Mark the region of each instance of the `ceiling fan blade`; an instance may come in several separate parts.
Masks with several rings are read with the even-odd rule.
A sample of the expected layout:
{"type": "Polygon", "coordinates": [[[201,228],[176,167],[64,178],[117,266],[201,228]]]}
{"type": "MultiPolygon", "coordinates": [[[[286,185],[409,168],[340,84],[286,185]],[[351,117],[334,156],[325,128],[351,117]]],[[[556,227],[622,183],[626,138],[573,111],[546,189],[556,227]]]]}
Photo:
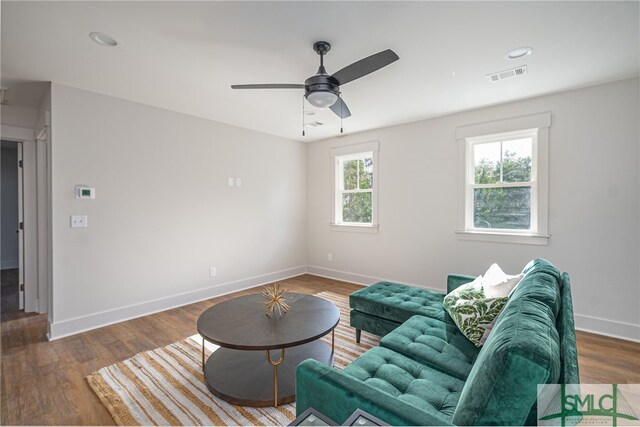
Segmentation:
{"type": "Polygon", "coordinates": [[[231,89],[304,89],[306,85],[302,84],[247,84],[243,85],[231,85],[231,89]]]}
{"type": "Polygon", "coordinates": [[[394,62],[399,59],[398,55],[390,49],[386,50],[360,60],[336,72],[331,76],[334,78],[342,85],[362,77],[378,70],[394,62]]]}
{"type": "Polygon", "coordinates": [[[343,119],[350,117],[351,115],[350,111],[346,104],[342,99],[343,98],[338,98],[338,99],[330,108],[337,116],[342,118],[343,119]]]}

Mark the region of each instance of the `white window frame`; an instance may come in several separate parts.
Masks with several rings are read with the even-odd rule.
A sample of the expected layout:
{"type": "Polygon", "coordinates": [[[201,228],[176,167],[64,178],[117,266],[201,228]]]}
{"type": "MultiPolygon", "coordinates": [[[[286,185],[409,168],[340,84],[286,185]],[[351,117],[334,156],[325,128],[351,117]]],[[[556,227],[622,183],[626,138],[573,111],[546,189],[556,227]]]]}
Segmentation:
{"type": "MultiPolygon", "coordinates": [[[[536,234],[538,225],[537,216],[537,182],[536,178],[537,174],[537,129],[512,132],[489,136],[474,138],[468,138],[466,141],[467,162],[466,177],[465,214],[465,230],[469,231],[484,232],[493,232],[527,234],[536,234]],[[530,181],[526,182],[499,182],[491,184],[476,184],[475,179],[474,148],[476,145],[499,142],[501,145],[504,141],[528,138],[532,139],[532,163],[530,181]],[[531,187],[530,223],[531,228],[525,229],[475,228],[474,213],[474,190],[478,188],[507,188],[510,187],[531,187]]],[[[500,148],[502,152],[502,144],[500,148]]]]}
{"type": "Polygon", "coordinates": [[[332,168],[333,189],[332,194],[331,215],[330,226],[332,230],[339,231],[348,231],[377,233],[379,225],[378,224],[378,157],[379,143],[375,141],[363,143],[334,145],[330,147],[330,153],[332,168]],[[345,193],[356,193],[359,192],[371,192],[372,196],[372,223],[355,223],[342,221],[342,195],[345,193]],[[372,188],[365,190],[344,190],[344,180],[343,161],[363,159],[370,157],[373,159],[373,175],[372,188]]]}
{"type": "Polygon", "coordinates": [[[551,121],[550,113],[534,115],[456,128],[456,136],[458,140],[460,169],[458,228],[456,232],[460,240],[466,240],[543,245],[547,245],[549,237],[548,230],[548,138],[551,121]],[[477,144],[504,141],[532,137],[532,168],[530,182],[525,185],[519,183],[475,184],[475,168],[473,162],[473,147],[477,144]],[[490,188],[521,187],[531,186],[531,227],[527,230],[475,228],[473,218],[473,189],[478,188],[490,188]]]}

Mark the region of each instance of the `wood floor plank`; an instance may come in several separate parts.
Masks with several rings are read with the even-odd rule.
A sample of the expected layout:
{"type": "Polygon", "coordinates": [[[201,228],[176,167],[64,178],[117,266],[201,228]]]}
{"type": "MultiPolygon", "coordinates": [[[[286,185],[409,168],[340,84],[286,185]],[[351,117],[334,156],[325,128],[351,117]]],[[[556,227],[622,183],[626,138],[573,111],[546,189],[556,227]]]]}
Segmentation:
{"type": "MultiPolygon", "coordinates": [[[[86,383],[85,377],[93,371],[133,356],[137,353],[167,345],[196,333],[196,320],[203,311],[215,303],[241,295],[259,292],[256,288],[203,301],[50,342],[46,340],[46,315],[37,315],[1,323],[1,386],[0,420],[2,425],[114,425],[112,418],[86,383]]],[[[586,383],[640,383],[640,344],[581,332],[577,332],[581,382],[586,383]]],[[[304,275],[283,281],[284,286],[292,291],[313,294],[329,290],[346,296],[361,287],[359,285],[308,275],[304,275]]]]}

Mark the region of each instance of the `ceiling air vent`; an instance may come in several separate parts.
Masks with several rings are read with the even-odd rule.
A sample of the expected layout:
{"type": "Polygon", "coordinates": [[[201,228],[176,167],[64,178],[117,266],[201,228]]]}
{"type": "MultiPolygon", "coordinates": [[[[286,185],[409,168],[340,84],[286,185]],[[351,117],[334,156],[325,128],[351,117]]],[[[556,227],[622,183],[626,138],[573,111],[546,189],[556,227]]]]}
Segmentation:
{"type": "Polygon", "coordinates": [[[323,125],[323,123],[322,122],[314,121],[313,122],[309,122],[305,123],[305,126],[308,127],[313,128],[318,127],[323,125]]]}
{"type": "Polygon", "coordinates": [[[502,71],[496,73],[488,74],[487,77],[490,82],[496,82],[502,80],[527,74],[527,65],[522,66],[511,69],[502,71]]]}

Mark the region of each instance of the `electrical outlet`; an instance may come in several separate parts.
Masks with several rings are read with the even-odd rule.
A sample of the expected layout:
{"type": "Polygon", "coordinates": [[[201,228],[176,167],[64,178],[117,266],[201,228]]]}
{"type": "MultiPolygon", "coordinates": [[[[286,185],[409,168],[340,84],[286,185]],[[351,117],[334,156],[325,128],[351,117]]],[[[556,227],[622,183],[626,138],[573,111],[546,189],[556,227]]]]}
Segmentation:
{"type": "Polygon", "coordinates": [[[216,267],[211,267],[210,270],[210,277],[215,277],[217,274],[216,267]]]}
{"type": "Polygon", "coordinates": [[[88,227],[88,219],[86,215],[72,215],[71,218],[71,222],[70,226],[73,228],[84,228],[88,227]]]}
{"type": "Polygon", "coordinates": [[[332,254],[330,253],[328,253],[327,257],[327,261],[331,262],[332,260],[332,254]]]}
{"type": "Polygon", "coordinates": [[[241,187],[242,185],[242,179],[240,178],[236,178],[236,187],[241,187]]]}

